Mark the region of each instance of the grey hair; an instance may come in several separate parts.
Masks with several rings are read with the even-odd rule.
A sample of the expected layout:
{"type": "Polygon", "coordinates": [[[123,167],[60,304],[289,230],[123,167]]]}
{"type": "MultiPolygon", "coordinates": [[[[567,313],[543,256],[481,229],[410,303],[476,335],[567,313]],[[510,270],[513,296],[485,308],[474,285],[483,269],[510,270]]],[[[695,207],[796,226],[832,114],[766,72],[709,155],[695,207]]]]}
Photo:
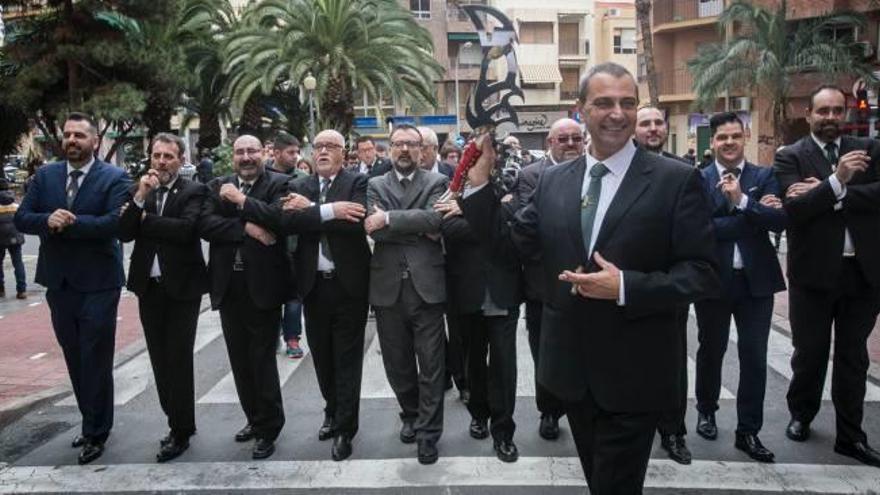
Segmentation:
{"type": "Polygon", "coordinates": [[[423,144],[425,145],[438,147],[439,143],[437,135],[431,128],[427,127],[419,127],[417,128],[423,139],[423,144]]]}
{"type": "Polygon", "coordinates": [[[632,74],[623,66],[613,62],[606,62],[590,68],[580,81],[578,93],[580,102],[586,102],[587,98],[587,92],[590,80],[597,74],[608,74],[615,78],[627,77],[631,79],[635,88],[637,100],[638,98],[638,86],[632,74]]]}

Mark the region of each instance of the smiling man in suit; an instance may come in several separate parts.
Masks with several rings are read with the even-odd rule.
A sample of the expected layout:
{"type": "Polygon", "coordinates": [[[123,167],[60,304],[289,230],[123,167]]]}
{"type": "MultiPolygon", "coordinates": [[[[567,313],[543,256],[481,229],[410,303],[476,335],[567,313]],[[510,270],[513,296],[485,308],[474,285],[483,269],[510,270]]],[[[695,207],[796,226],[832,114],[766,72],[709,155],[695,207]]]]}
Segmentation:
{"type": "Polygon", "coordinates": [[[123,171],[93,157],[98,144],[97,124],[85,114],[71,113],[64,124],[62,147],[67,161],[49,164],[39,168],[15,216],[16,228],[22,233],[41,236],[36,282],[47,287],[46,299],[49,306],[56,338],[62,348],[78,406],[83,418],[81,434],[74,439],[73,446],[82,448],[78,458],[80,464],[89,463],[101,456],[113,423],[113,364],[117,309],[124,278],[121,247],[117,239],[120,206],[128,199],[130,181],[123,171]]]}
{"type": "Polygon", "coordinates": [[[712,218],[717,239],[716,250],[722,287],[721,296],[695,303],[699,345],[696,362],[696,395],[698,415],[697,433],[704,438],[714,440],[719,436],[715,420],[721,386],[722,365],[728,342],[731,316],[736,322],[739,365],[739,383],[737,391],[737,423],[734,446],[759,462],[773,462],[774,454],[757,438],[763,424],[763,411],[767,370],[767,348],[775,293],[785,290],[785,284],[776,254],[769,238],[769,231],[780,232],[786,227],[787,217],[782,207],[778,184],[771,168],[757,166],[744,159],[745,131],[742,121],[732,111],[712,115],[710,121],[711,141],[716,163],[702,170],[705,188],[712,201],[712,218]]]}
{"type": "Polygon", "coordinates": [[[806,116],[812,133],[777,153],[774,166],[781,188],[785,193],[784,206],[789,215],[787,269],[789,284],[789,306],[794,352],[792,359],[793,376],[787,396],[791,420],[785,433],[793,441],[806,441],[810,433],[810,424],[819,411],[831,345],[831,327],[834,331],[832,398],[836,414],[836,436],[835,451],[870,465],[880,467],[880,454],[868,445],[867,436],[862,427],[866,375],[870,363],[866,346],[880,310],[880,158],[880,145],[877,140],[840,136],[846,112],[846,98],[840,87],[820,86],[811,93],[806,116]]]}
{"type": "Polygon", "coordinates": [[[244,134],[233,143],[233,174],[216,179],[209,184],[209,193],[204,205],[199,225],[200,235],[210,243],[211,306],[220,311],[221,323],[237,392],[248,423],[235,436],[236,441],[243,442],[255,439],[252,455],[253,459],[265,459],[275,452],[274,442],[283,427],[285,420],[275,355],[282,305],[293,296],[293,287],[285,244],[276,240],[280,228],[277,216],[258,215],[270,205],[279,204],[287,189],[285,177],[265,170],[262,160],[262,145],[256,137],[244,134]]]}
{"type": "MultiPolygon", "coordinates": [[[[509,235],[522,256],[542,255],[545,290],[538,381],[563,402],[585,475],[592,494],[641,493],[654,435],[661,412],[675,408],[680,394],[681,338],[677,307],[717,293],[712,228],[698,170],[635,147],[632,139],[638,100],[636,81],[626,69],[612,62],[594,66],[579,83],[579,106],[592,139],[585,156],[565,167],[550,167],[542,174],[530,203],[517,214],[509,235]]],[[[475,231],[489,231],[500,203],[492,188],[486,186],[496,155],[488,139],[482,143],[483,155],[468,175],[472,186],[462,203],[465,216],[475,231]]]]}
{"type": "Polygon", "coordinates": [[[138,296],[140,317],[156,383],[161,408],[167,417],[170,430],[160,443],[161,447],[157,457],[158,462],[165,462],[181,455],[189,446],[189,439],[195,432],[193,354],[201,297],[208,289],[207,272],[197,231],[197,224],[206,192],[206,186],[179,176],[179,171],[184,159],[185,145],[181,138],[173,134],[159,133],[154,137],[150,147],[151,168],[139,181],[131,202],[126,204],[120,219],[120,239],[125,242],[135,241],[130,263],[127,287],[138,296]]]}

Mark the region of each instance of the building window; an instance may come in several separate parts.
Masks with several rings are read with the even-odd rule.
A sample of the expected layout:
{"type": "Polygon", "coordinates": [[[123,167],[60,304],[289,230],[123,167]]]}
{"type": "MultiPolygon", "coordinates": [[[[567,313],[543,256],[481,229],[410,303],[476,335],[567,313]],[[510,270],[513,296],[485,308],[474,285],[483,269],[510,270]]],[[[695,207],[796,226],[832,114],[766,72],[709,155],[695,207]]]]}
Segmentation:
{"type": "Polygon", "coordinates": [[[522,22],[520,25],[519,37],[521,43],[528,44],[553,44],[553,22],[522,22]]]}
{"type": "Polygon", "coordinates": [[[559,23],[559,55],[579,55],[579,49],[580,27],[578,23],[559,23]]]}
{"type": "Polygon", "coordinates": [[[413,16],[417,19],[431,19],[431,4],[430,0],[410,0],[410,9],[413,16]]]}
{"type": "Polygon", "coordinates": [[[580,77],[580,72],[579,68],[564,68],[560,67],[560,73],[562,77],[562,81],[560,84],[560,100],[575,100],[578,96],[578,88],[580,77]]]}
{"type": "Polygon", "coordinates": [[[636,29],[632,28],[614,28],[613,43],[613,50],[615,54],[636,54],[636,29]]]}

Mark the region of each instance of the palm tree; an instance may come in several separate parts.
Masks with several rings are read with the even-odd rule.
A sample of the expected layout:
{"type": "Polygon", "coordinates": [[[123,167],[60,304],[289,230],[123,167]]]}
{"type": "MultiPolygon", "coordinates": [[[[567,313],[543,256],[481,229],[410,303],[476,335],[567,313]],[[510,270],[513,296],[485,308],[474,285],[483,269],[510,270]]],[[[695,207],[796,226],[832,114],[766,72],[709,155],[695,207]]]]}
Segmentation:
{"type": "Polygon", "coordinates": [[[310,71],[317,80],[316,95],[320,114],[326,124],[348,134],[352,126],[354,115],[353,93],[360,88],[372,99],[378,99],[380,94],[389,95],[397,102],[434,105],[434,81],[442,75],[442,67],[433,59],[431,35],[416,23],[409,12],[400,7],[395,0],[261,0],[245,12],[248,27],[232,35],[227,45],[225,68],[230,76],[230,90],[236,104],[241,107],[258,88],[266,95],[280,84],[299,85],[310,71]]]}
{"type": "Polygon", "coordinates": [[[642,45],[642,56],[645,62],[645,78],[647,82],[650,104],[655,107],[659,105],[659,97],[656,68],[654,63],[653,38],[650,19],[652,7],[650,0],[635,0],[635,5],[637,21],[641,35],[642,45]]]}
{"type": "Polygon", "coordinates": [[[695,106],[711,108],[721,93],[727,92],[736,93],[752,89],[769,101],[773,136],[759,136],[760,142],[776,145],[782,145],[788,121],[788,99],[793,78],[807,71],[817,73],[831,82],[841,75],[855,75],[864,78],[869,85],[878,83],[870,65],[863,60],[860,47],[851,39],[835,39],[827,34],[836,26],[864,26],[863,17],[850,13],[839,13],[793,22],[786,22],[786,0],[781,0],[775,10],[769,10],[742,0],[737,0],[726,8],[718,19],[719,33],[736,33],[725,41],[707,46],[699,50],[697,56],[688,62],[688,68],[694,77],[693,90],[696,95],[695,106]]]}

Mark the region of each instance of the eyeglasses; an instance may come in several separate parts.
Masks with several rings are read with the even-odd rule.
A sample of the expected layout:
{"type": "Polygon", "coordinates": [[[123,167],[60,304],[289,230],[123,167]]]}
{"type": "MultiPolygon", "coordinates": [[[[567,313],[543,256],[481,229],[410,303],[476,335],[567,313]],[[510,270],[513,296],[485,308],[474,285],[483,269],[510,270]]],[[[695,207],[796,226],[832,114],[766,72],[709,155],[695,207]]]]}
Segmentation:
{"type": "Polygon", "coordinates": [[[562,144],[581,144],[584,140],[583,136],[579,135],[572,135],[570,136],[558,136],[553,138],[557,143],[562,144]]]}
{"type": "Polygon", "coordinates": [[[401,149],[405,147],[412,148],[418,148],[422,146],[422,143],[418,141],[397,141],[391,143],[391,146],[398,149],[401,149]]]}
{"type": "Polygon", "coordinates": [[[329,151],[337,151],[343,148],[343,146],[335,143],[314,143],[315,151],[320,151],[325,148],[329,151]]]}

